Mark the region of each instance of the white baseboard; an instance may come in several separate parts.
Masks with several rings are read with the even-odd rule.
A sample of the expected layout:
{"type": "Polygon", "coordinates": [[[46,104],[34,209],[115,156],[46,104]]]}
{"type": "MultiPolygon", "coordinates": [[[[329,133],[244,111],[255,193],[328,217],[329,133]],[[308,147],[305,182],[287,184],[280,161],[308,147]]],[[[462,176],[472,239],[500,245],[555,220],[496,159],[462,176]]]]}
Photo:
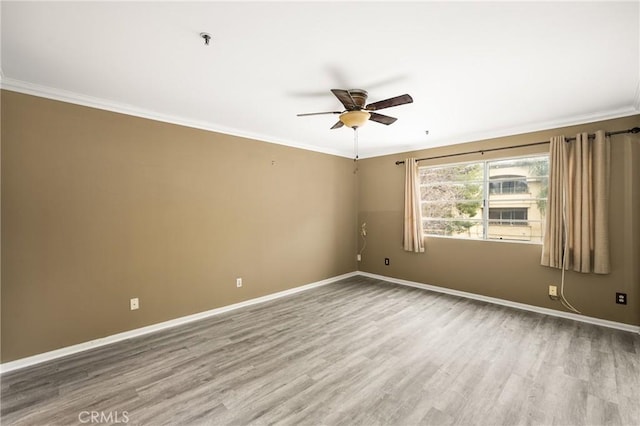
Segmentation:
{"type": "Polygon", "coordinates": [[[490,303],[543,314],[551,316],[559,317],[616,329],[640,334],[640,326],[636,326],[628,324],[612,321],[566,312],[511,301],[447,288],[389,277],[360,271],[358,275],[402,285],[433,291],[486,302],[490,303]]]}
{"type": "Polygon", "coordinates": [[[28,357],[5,363],[0,364],[0,374],[20,369],[53,360],[84,351],[185,324],[210,317],[241,308],[273,300],[329,284],[358,275],[402,285],[433,291],[510,307],[557,317],[565,318],[592,324],[640,334],[640,327],[622,323],[595,318],[496,298],[406,280],[359,271],[345,274],[279,292],[187,316],[93,340],[28,357]]]}
{"type": "Polygon", "coordinates": [[[260,297],[198,313],[124,332],[66,347],[28,357],[0,364],[0,374],[20,369],[99,347],[166,329],[178,326],[241,308],[269,301],[336,282],[337,281],[358,275],[356,271],[316,282],[260,297]]]}

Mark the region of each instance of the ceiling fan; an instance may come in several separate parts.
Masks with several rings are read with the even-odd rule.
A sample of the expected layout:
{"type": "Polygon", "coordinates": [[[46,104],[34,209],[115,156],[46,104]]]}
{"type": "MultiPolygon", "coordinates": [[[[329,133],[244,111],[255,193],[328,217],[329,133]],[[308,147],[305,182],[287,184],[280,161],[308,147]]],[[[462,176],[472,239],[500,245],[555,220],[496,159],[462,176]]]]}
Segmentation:
{"type": "Polygon", "coordinates": [[[329,114],[340,114],[339,121],[332,126],[331,129],[337,129],[345,125],[354,129],[360,127],[369,120],[384,124],[389,125],[395,122],[397,118],[392,117],[377,113],[376,111],[395,106],[412,103],[413,99],[410,95],[406,94],[368,104],[366,102],[368,95],[367,91],[360,89],[351,89],[347,90],[339,89],[331,89],[331,91],[345,107],[345,111],[335,111],[297,114],[297,116],[305,116],[329,114]]]}

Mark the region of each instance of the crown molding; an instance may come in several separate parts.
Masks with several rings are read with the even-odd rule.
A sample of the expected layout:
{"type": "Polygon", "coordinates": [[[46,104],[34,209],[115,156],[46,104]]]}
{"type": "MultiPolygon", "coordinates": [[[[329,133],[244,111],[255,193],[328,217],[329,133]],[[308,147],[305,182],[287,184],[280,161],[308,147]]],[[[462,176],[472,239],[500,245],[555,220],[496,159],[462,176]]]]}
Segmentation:
{"type": "Polygon", "coordinates": [[[403,152],[396,149],[384,149],[368,151],[361,154],[360,159],[368,158],[412,152],[445,146],[486,140],[491,139],[544,131],[566,127],[587,124],[607,120],[627,117],[640,114],[640,82],[636,94],[635,101],[633,106],[595,113],[586,114],[577,116],[543,122],[527,124],[527,125],[475,133],[468,134],[451,138],[445,138],[436,140],[426,143],[419,143],[403,146],[403,152]]]}
{"type": "MultiPolygon", "coordinates": [[[[278,140],[268,136],[226,127],[212,123],[194,120],[183,117],[169,115],[113,101],[9,78],[3,75],[0,68],[0,88],[11,91],[84,106],[177,125],[275,144],[351,159],[353,153],[319,147],[286,140],[278,140]]],[[[640,81],[636,89],[633,105],[622,108],[543,122],[531,123],[526,125],[475,133],[471,133],[450,138],[435,139],[428,142],[409,143],[399,146],[387,148],[360,151],[359,158],[364,159],[405,153],[444,146],[473,142],[496,138],[554,129],[635,115],[640,113],[640,81]]]]}
{"type": "Polygon", "coordinates": [[[252,133],[207,122],[189,119],[184,117],[170,115],[118,102],[95,97],[14,79],[3,77],[0,80],[0,88],[6,90],[68,103],[99,109],[122,114],[203,130],[264,142],[276,144],[331,155],[350,158],[351,154],[286,140],[279,140],[263,135],[252,133]]]}

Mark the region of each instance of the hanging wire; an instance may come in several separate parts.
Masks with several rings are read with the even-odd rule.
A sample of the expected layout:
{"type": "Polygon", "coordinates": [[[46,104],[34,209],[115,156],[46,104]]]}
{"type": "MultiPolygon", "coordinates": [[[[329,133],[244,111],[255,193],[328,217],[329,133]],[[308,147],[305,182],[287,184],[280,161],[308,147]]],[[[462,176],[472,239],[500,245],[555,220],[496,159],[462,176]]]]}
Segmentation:
{"type": "Polygon", "coordinates": [[[358,156],[358,134],[357,127],[353,127],[354,133],[354,162],[355,166],[353,174],[354,173],[355,175],[358,171],[358,167],[357,162],[359,157],[358,156]]]}
{"type": "Polygon", "coordinates": [[[367,239],[366,238],[367,234],[366,227],[366,222],[363,222],[361,226],[360,233],[360,235],[363,241],[363,244],[361,250],[359,251],[359,255],[361,256],[366,247],[367,243],[367,239]]]}
{"type": "Polygon", "coordinates": [[[567,177],[563,172],[562,177],[561,204],[562,202],[562,227],[564,240],[562,258],[561,271],[560,296],[548,296],[553,300],[559,300],[565,308],[580,315],[582,313],[568,301],[564,293],[565,281],[565,275],[569,252],[569,248],[567,218],[567,181],[566,183],[567,177]]]}

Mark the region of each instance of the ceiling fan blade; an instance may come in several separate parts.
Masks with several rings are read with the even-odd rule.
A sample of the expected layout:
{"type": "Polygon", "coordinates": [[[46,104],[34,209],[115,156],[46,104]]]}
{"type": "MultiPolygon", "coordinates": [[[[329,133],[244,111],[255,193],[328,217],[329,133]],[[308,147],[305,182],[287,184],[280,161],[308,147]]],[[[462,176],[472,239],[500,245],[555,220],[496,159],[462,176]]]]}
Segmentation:
{"type": "Polygon", "coordinates": [[[340,101],[347,110],[352,110],[357,108],[357,105],[355,103],[348,90],[338,89],[331,89],[331,91],[340,101]]]}
{"type": "Polygon", "coordinates": [[[397,121],[397,118],[392,117],[372,112],[371,111],[369,120],[381,123],[387,125],[389,125],[397,121]]]}
{"type": "Polygon", "coordinates": [[[401,105],[414,102],[411,96],[407,94],[406,94],[380,101],[367,105],[365,109],[369,111],[374,111],[395,106],[401,105]]]}
{"type": "Polygon", "coordinates": [[[341,111],[332,111],[330,112],[325,112],[307,113],[297,114],[297,116],[309,116],[317,115],[336,114],[340,114],[343,112],[341,111]]]}
{"type": "Polygon", "coordinates": [[[343,125],[344,125],[342,121],[339,121],[335,123],[331,128],[331,129],[335,129],[343,127],[343,125]]]}

